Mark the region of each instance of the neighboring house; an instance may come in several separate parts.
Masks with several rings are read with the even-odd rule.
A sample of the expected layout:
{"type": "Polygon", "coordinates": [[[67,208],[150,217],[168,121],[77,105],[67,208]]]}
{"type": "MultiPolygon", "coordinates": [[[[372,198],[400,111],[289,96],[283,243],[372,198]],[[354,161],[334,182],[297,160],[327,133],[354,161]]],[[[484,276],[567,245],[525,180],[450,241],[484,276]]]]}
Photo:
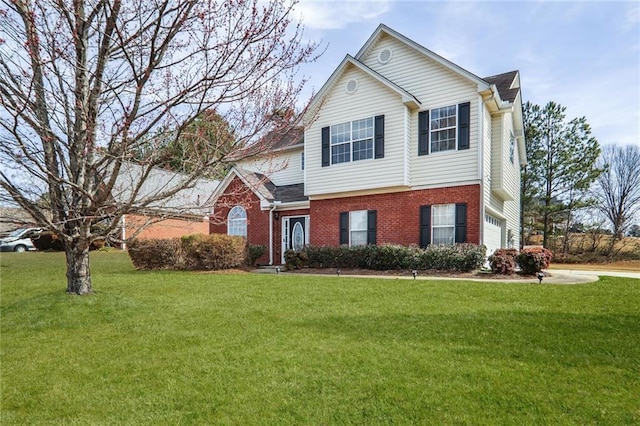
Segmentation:
{"type": "Polygon", "coordinates": [[[269,263],[282,263],[285,249],[300,249],[306,245],[377,244],[427,245],[466,242],[486,245],[489,253],[499,247],[519,247],[520,167],[526,163],[519,73],[515,71],[484,78],[478,77],[381,24],[354,57],[347,55],[313,100],[304,119],[304,137],[297,136],[298,130],[282,137],[268,155],[258,155],[237,163],[215,193],[215,219],[209,230],[247,236],[250,244],[263,244],[269,247],[269,263]]]}
{"type": "Polygon", "coordinates": [[[178,190],[183,186],[186,176],[168,170],[152,169],[134,196],[132,183],[139,182],[146,169],[134,163],[124,163],[121,168],[112,192],[115,203],[131,203],[135,206],[144,204],[145,208],[139,208],[137,213],[124,215],[121,222],[120,237],[123,241],[132,237],[141,238],[173,238],[196,233],[209,234],[210,214],[213,208],[212,194],[221,182],[215,180],[199,179],[187,188],[178,190]],[[174,193],[164,198],[165,193],[174,193]]]}

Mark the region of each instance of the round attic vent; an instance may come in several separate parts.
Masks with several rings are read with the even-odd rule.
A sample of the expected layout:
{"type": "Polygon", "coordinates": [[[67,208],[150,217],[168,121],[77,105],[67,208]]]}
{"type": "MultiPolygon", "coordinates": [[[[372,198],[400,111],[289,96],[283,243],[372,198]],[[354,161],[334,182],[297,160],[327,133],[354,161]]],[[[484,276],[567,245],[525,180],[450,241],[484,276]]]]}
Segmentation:
{"type": "Polygon", "coordinates": [[[358,81],[355,79],[352,79],[348,80],[345,86],[345,89],[346,93],[351,94],[356,92],[358,87],[358,81]]]}
{"type": "Polygon", "coordinates": [[[383,48],[379,53],[378,56],[378,62],[381,64],[386,64],[390,61],[392,57],[392,53],[391,49],[387,48],[383,48]]]}

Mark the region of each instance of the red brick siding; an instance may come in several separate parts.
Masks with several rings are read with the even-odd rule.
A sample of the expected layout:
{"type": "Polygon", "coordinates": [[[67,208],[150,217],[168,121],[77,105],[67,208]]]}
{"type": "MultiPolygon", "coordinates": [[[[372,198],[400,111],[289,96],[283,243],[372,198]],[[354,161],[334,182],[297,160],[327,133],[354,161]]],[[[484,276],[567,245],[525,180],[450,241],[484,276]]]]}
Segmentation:
{"type": "MultiPolygon", "coordinates": [[[[257,195],[248,189],[240,179],[235,177],[228,187],[218,200],[209,227],[209,233],[227,233],[227,217],[230,209],[237,205],[243,206],[247,213],[247,243],[257,245],[265,245],[267,249],[264,256],[258,259],[258,263],[266,263],[269,259],[269,210],[260,210],[260,201],[257,195]]],[[[273,262],[279,264],[281,259],[282,223],[282,218],[286,216],[294,216],[309,215],[309,210],[300,210],[279,212],[280,219],[273,222],[273,262]]]]}
{"type": "MultiPolygon", "coordinates": [[[[209,234],[209,228],[208,223],[205,219],[199,220],[175,219],[166,219],[160,222],[154,223],[146,227],[137,234],[136,238],[158,239],[175,238],[181,237],[185,235],[196,234],[209,234]]],[[[127,215],[125,219],[126,236],[132,235],[135,231],[148,222],[149,217],[140,215],[127,215]]]]}
{"type": "Polygon", "coordinates": [[[479,244],[480,238],[480,185],[467,185],[455,187],[410,191],[405,192],[311,201],[310,206],[311,225],[310,230],[310,240],[313,245],[322,245],[335,246],[339,245],[339,212],[362,210],[377,210],[377,244],[391,243],[404,245],[419,244],[419,206],[424,205],[431,205],[457,203],[467,203],[467,242],[479,244]]]}

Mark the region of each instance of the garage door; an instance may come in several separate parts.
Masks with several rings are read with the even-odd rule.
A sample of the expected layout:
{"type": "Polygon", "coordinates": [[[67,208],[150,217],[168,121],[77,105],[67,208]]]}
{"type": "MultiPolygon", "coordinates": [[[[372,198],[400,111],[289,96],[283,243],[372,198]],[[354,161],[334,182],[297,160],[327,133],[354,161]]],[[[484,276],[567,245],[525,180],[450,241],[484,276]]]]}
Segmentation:
{"type": "Polygon", "coordinates": [[[485,214],[484,233],[484,244],[487,248],[487,255],[491,255],[497,249],[502,247],[501,243],[502,239],[501,221],[498,219],[488,214],[485,214]]]}

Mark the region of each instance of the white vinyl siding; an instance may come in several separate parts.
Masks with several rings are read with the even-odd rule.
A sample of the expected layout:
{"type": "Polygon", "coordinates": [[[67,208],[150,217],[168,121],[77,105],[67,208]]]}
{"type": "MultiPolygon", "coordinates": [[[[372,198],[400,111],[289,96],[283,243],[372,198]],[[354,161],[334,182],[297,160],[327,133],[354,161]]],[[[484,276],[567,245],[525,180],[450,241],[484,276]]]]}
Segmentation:
{"type": "Polygon", "coordinates": [[[405,158],[404,146],[406,125],[405,118],[406,107],[397,92],[393,91],[354,67],[349,67],[337,81],[327,96],[319,113],[305,130],[306,182],[306,192],[309,196],[373,189],[395,187],[407,184],[403,173],[405,158]],[[384,114],[385,137],[384,142],[384,158],[380,158],[363,161],[353,161],[321,167],[321,128],[343,123],[350,122],[384,114]],[[347,94],[344,89],[346,81],[357,78],[359,84],[355,93],[347,94]]]}
{"type": "Polygon", "coordinates": [[[385,35],[366,56],[362,62],[412,94],[422,103],[420,110],[430,110],[470,102],[470,150],[451,150],[431,153],[423,156],[418,156],[418,110],[411,110],[410,116],[409,179],[410,185],[414,187],[437,186],[445,186],[458,183],[478,180],[478,98],[477,85],[467,79],[431,60],[421,54],[385,35]],[[377,57],[379,51],[388,47],[394,52],[391,61],[385,65],[378,64],[377,57]]]}
{"type": "Polygon", "coordinates": [[[277,186],[297,184],[304,182],[304,171],[302,167],[302,148],[268,154],[262,158],[254,158],[245,160],[238,163],[238,167],[247,170],[260,173],[266,175],[277,186]]]}

